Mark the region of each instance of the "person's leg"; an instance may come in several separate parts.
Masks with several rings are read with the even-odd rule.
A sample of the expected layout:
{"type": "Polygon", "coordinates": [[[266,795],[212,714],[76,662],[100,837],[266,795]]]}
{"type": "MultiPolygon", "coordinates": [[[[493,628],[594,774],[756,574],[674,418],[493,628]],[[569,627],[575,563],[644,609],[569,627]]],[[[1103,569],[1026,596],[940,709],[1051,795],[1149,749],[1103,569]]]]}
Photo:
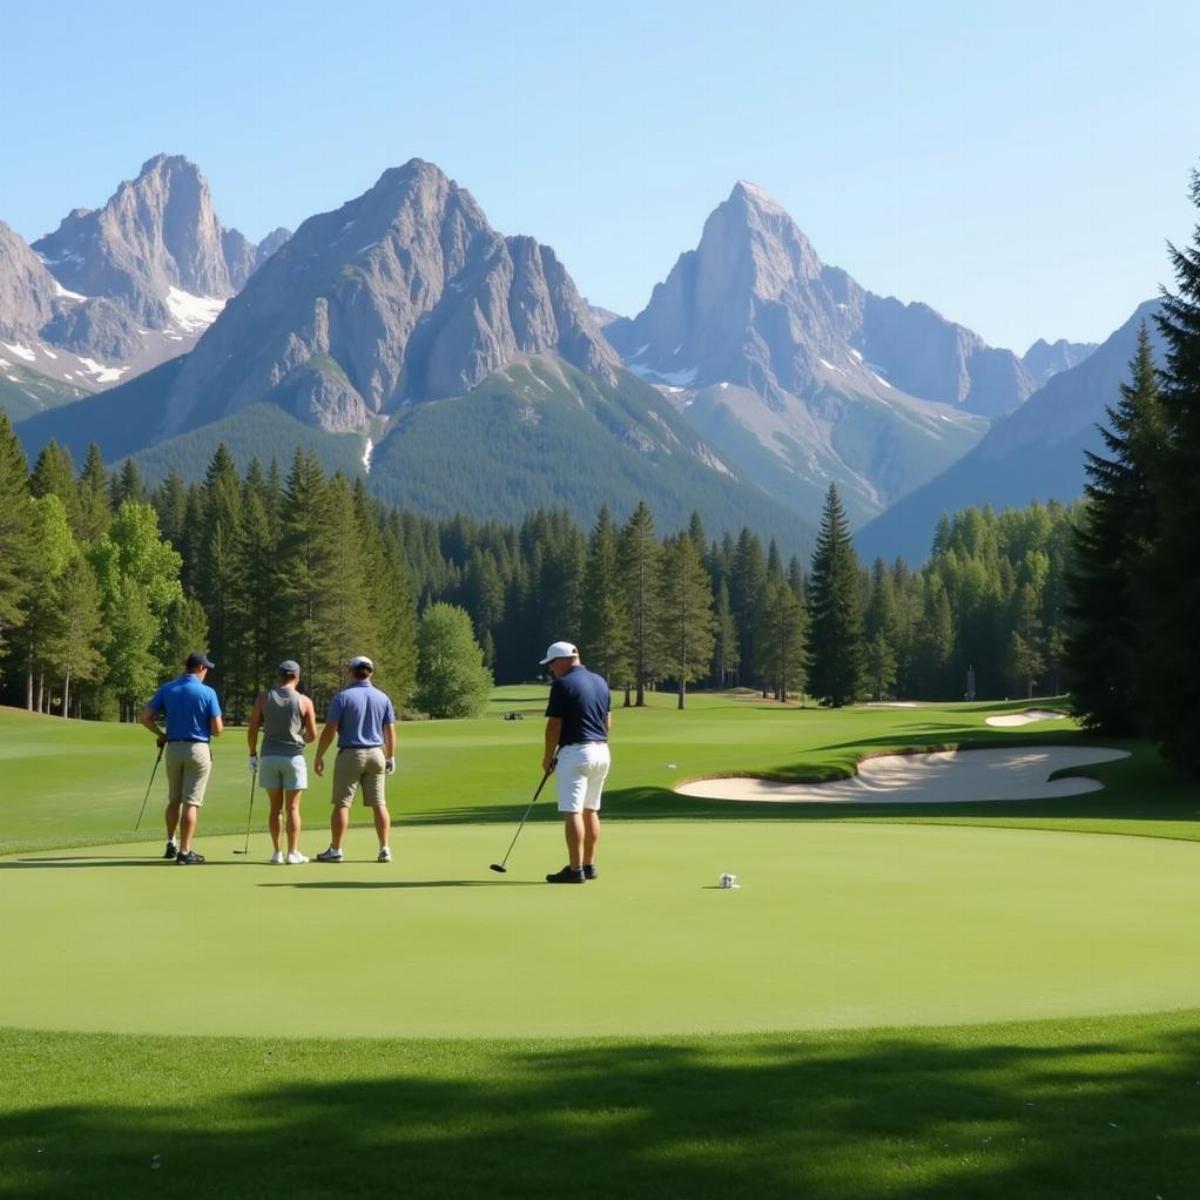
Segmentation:
{"type": "Polygon", "coordinates": [[[363,793],[364,803],[372,809],[374,825],[381,851],[389,848],[391,821],[386,801],[385,778],[385,760],[382,750],[364,755],[360,780],[363,793]]]}
{"type": "Polygon", "coordinates": [[[569,866],[575,870],[582,869],[585,833],[584,815],[579,812],[571,812],[564,815],[565,838],[568,854],[569,866]]]}
{"type": "Polygon", "coordinates": [[[300,802],[304,791],[299,790],[288,790],[285,795],[285,799],[287,811],[287,838],[288,852],[293,853],[297,851],[302,825],[300,810],[300,802]]]}
{"type": "Polygon", "coordinates": [[[181,801],[177,800],[171,800],[166,807],[165,814],[167,841],[176,841],[176,833],[179,824],[181,801]]]}
{"type": "Polygon", "coordinates": [[[350,810],[348,805],[344,806],[335,804],[332,810],[330,823],[331,835],[331,847],[336,850],[340,850],[349,824],[350,810]]]}
{"type": "Polygon", "coordinates": [[[267,789],[270,806],[268,823],[274,851],[278,853],[281,849],[282,821],[282,812],[284,801],[284,793],[282,788],[272,788],[267,789]]]}
{"type": "Polygon", "coordinates": [[[600,837],[600,824],[599,811],[594,809],[586,809],[582,815],[583,831],[582,864],[586,866],[594,866],[598,842],[600,837]]]}
{"type": "Polygon", "coordinates": [[[181,807],[179,827],[179,853],[184,854],[190,852],[197,823],[198,811],[198,806],[185,802],[181,807]]]}

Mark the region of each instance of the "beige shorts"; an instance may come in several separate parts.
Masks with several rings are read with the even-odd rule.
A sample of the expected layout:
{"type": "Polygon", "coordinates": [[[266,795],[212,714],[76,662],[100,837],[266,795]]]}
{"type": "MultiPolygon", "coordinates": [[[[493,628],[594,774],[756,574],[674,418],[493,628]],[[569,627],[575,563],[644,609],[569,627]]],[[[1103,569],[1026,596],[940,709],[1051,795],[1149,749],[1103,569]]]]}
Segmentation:
{"type": "Polygon", "coordinates": [[[202,806],[208,781],[212,767],[211,751],[208,743],[196,742],[170,742],[165,748],[165,767],[168,784],[168,797],[171,804],[180,802],[195,807],[202,806]]]}
{"type": "Polygon", "coordinates": [[[364,805],[370,807],[385,806],[385,756],[381,747],[365,749],[342,749],[338,751],[334,764],[332,794],[332,805],[340,807],[351,807],[356,791],[361,783],[364,805]]]}

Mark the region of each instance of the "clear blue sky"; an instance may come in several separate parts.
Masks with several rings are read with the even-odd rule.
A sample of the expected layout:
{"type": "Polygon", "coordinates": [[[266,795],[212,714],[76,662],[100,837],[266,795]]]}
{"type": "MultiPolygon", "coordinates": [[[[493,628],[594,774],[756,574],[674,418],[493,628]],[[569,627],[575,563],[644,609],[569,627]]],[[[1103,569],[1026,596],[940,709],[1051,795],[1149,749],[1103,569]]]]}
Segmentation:
{"type": "Polygon", "coordinates": [[[0,6],[0,216],[29,240],[52,228],[72,206],[96,206],[159,150],[189,155],[209,177],[220,219],[255,238],[358,195],[387,167],[417,155],[435,162],[473,193],[499,231],[531,234],[555,247],[587,297],[624,313],[637,312],[680,252],[695,245],[706,215],[741,177],[763,185],[793,214],[824,261],[844,267],[870,290],[926,302],[997,344],[1022,350],[1036,337],[1101,340],[1169,277],[1163,241],[1188,242],[1196,215],[1186,197],[1188,172],[1200,163],[1200,89],[1196,88],[1200,9],[1194,0],[993,2],[777,3],[772,0],[557,3],[216,2],[183,6],[127,3],[46,5],[7,0],[0,6]]]}

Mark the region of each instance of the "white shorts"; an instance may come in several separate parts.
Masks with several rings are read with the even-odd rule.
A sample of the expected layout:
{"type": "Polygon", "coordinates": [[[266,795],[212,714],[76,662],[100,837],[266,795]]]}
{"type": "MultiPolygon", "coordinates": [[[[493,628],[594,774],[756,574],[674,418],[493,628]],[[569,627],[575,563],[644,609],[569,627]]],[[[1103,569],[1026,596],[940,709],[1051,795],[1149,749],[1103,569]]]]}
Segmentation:
{"type": "Polygon", "coordinates": [[[578,813],[584,810],[598,811],[601,806],[601,793],[610,765],[610,752],[607,743],[580,743],[559,748],[555,773],[559,811],[565,813],[578,813]]]}

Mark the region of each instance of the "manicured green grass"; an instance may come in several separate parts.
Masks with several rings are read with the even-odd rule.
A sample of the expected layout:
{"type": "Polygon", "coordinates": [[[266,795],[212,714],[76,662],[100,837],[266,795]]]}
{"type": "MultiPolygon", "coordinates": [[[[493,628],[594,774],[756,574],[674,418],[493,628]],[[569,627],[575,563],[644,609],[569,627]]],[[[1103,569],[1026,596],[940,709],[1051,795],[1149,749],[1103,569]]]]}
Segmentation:
{"type": "MultiPolygon", "coordinates": [[[[936,1200],[1123,1200],[1193,1196],[1200,1131],[1200,1010],[1165,1016],[944,1028],[647,1040],[549,1041],[535,1037],[546,1009],[533,999],[528,1010],[529,1039],[517,1041],[296,1041],[272,1037],[274,1013],[253,1013],[265,1034],[254,1039],[192,1039],[185,1015],[177,1038],[0,1033],[7,1083],[0,1100],[0,1185],[6,1195],[25,1197],[334,1197],[611,1197],[866,1200],[903,1197],[936,1200]]],[[[347,997],[347,1025],[366,1034],[385,997],[347,997]]]]}
{"type": "MultiPolygon", "coordinates": [[[[797,710],[730,695],[691,697],[684,715],[662,694],[646,710],[617,710],[601,880],[558,890],[534,882],[563,859],[552,805],[539,805],[504,877],[491,874],[538,779],[543,687],[501,689],[482,721],[404,724],[392,794],[398,855],[391,867],[368,862],[373,840],[357,812],[347,864],[270,869],[257,799],[252,862],[237,859],[250,791],[241,730],[222,738],[198,842],[211,864],[185,870],[158,862],[161,777],[139,842],[129,841],[155,752],[144,731],[0,713],[0,959],[5,965],[0,1037],[0,1195],[517,1196],[564,1188],[582,1196],[1129,1197],[1190,1195],[1200,1140],[1200,988],[1192,919],[1200,899],[1195,788],[1171,777],[1144,746],[1123,762],[1091,769],[1107,790],[1063,801],[884,810],[723,804],[674,796],[678,779],[731,772],[814,779],[846,773],[864,753],[955,744],[1041,744],[1079,739],[1065,721],[997,732],[983,718],[1008,706],[958,705],[913,709],[797,710]],[[746,887],[732,894],[710,888],[719,870],[738,871],[746,887]]],[[[327,784],[316,781],[306,801],[308,852],[323,844],[327,784]]]]}

